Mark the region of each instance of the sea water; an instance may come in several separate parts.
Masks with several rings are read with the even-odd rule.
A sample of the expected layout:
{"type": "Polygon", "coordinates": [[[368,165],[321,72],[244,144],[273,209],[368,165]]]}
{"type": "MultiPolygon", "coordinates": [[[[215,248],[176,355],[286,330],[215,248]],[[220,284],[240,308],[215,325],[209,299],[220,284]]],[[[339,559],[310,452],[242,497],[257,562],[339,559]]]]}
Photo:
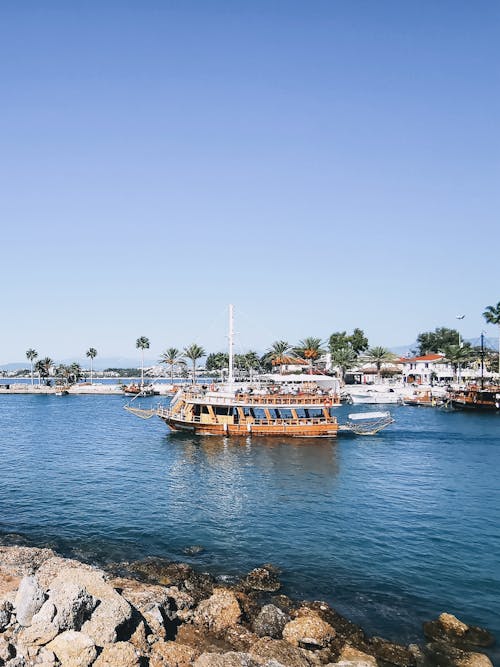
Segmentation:
{"type": "MultiPolygon", "coordinates": [[[[135,559],[153,555],[185,561],[214,574],[236,577],[268,561],[281,568],[284,592],[296,598],[323,599],[371,633],[402,642],[422,641],[421,623],[447,610],[466,622],[487,627],[500,638],[500,415],[446,412],[433,408],[391,407],[396,423],[376,436],[338,439],[224,438],[171,434],[160,419],[141,420],[124,410],[122,396],[61,396],[5,395],[0,397],[0,535],[5,542],[23,539],[34,545],[48,545],[62,553],[99,563],[135,559]],[[191,557],[185,549],[200,544],[204,551],[191,557]]],[[[335,410],[341,422],[353,408],[341,407],[335,410]]],[[[157,403],[158,398],[135,400],[146,408],[157,403]]],[[[498,648],[490,654],[500,664],[498,648]]]]}

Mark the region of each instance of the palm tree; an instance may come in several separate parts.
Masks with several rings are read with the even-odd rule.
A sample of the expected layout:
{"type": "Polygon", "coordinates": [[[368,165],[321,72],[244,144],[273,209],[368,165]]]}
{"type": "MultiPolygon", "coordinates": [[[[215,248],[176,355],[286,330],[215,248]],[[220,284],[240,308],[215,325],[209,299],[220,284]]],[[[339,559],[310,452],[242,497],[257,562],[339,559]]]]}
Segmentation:
{"type": "Polygon", "coordinates": [[[31,367],[31,381],[32,387],[34,384],[33,368],[33,364],[34,360],[38,357],[38,355],[37,351],[31,348],[26,351],[26,356],[29,361],[30,361],[31,367]]]}
{"type": "Polygon", "coordinates": [[[500,301],[494,306],[488,306],[483,314],[483,316],[487,323],[497,325],[499,326],[499,364],[498,371],[500,375],[500,301]]]}
{"type": "Polygon", "coordinates": [[[320,355],[324,353],[324,349],[321,348],[322,343],[320,338],[308,337],[298,342],[300,343],[294,350],[295,353],[309,362],[311,373],[314,362],[318,359],[320,355]]]}
{"type": "Polygon", "coordinates": [[[97,355],[97,350],[94,348],[89,348],[86,353],[86,356],[90,358],[90,383],[92,386],[93,378],[93,360],[97,355]]]}
{"type": "Polygon", "coordinates": [[[375,365],[377,370],[377,375],[380,382],[380,373],[383,363],[389,362],[394,360],[395,355],[386,348],[379,346],[374,346],[376,347],[369,348],[364,357],[366,361],[375,365]]]}
{"type": "Polygon", "coordinates": [[[136,348],[141,349],[142,360],[141,365],[141,390],[144,385],[144,350],[149,349],[150,345],[150,341],[147,337],[141,336],[136,341],[136,348]]]}
{"type": "Polygon", "coordinates": [[[196,361],[202,357],[206,354],[204,349],[200,346],[194,343],[188,347],[184,347],[184,356],[191,360],[193,368],[192,377],[192,383],[194,384],[196,381],[196,361]]]}
{"type": "Polygon", "coordinates": [[[266,354],[264,358],[267,362],[280,366],[280,373],[282,373],[283,366],[286,362],[286,353],[290,351],[290,346],[288,342],[283,340],[279,340],[274,342],[271,347],[266,354]]]}
{"type": "Polygon", "coordinates": [[[39,385],[42,378],[48,378],[50,374],[50,370],[54,363],[52,359],[48,357],[38,360],[35,365],[35,370],[37,371],[39,379],[39,385]]]}
{"type": "Polygon", "coordinates": [[[181,352],[176,348],[168,348],[165,352],[161,354],[159,362],[170,366],[170,377],[172,384],[173,382],[174,366],[180,363],[182,358],[181,352]]]}
{"type": "Polygon", "coordinates": [[[471,360],[471,349],[469,343],[464,346],[456,344],[447,345],[444,350],[445,357],[450,364],[452,365],[454,373],[454,377],[456,376],[459,381],[459,377],[458,370],[462,365],[471,360]]]}
{"type": "Polygon", "coordinates": [[[351,346],[340,348],[334,351],[331,356],[332,362],[335,366],[339,367],[341,372],[341,380],[343,384],[345,376],[346,371],[353,367],[355,364],[357,359],[357,355],[351,346]]]}

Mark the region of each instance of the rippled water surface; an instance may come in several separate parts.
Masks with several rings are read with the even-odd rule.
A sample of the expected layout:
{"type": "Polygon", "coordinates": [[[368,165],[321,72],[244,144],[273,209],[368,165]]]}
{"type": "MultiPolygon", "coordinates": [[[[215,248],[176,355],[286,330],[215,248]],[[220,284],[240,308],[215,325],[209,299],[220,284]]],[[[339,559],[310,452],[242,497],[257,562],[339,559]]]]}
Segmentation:
{"type": "MultiPolygon", "coordinates": [[[[324,599],[369,631],[402,641],[421,640],[421,623],[444,610],[452,612],[467,622],[487,626],[500,638],[500,416],[451,413],[430,409],[394,407],[395,424],[374,438],[328,440],[232,439],[171,435],[160,419],[141,420],[124,411],[122,396],[1,396],[0,401],[0,438],[2,474],[0,478],[0,534],[19,533],[35,544],[49,544],[60,551],[98,561],[136,558],[154,554],[189,562],[216,573],[239,574],[267,561],[282,567],[285,592],[295,596],[324,599]],[[182,551],[191,545],[201,544],[206,551],[190,560],[182,551]]],[[[341,419],[349,411],[342,407],[337,412],[341,419]]]]}

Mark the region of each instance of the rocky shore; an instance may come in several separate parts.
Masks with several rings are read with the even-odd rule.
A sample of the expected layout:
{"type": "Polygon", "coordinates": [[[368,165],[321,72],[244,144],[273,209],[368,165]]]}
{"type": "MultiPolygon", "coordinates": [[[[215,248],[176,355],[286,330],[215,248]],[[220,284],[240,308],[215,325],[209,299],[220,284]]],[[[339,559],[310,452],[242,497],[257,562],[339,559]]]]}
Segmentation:
{"type": "Polygon", "coordinates": [[[23,547],[0,547],[0,665],[8,667],[148,667],[319,667],[323,665],[343,667],[487,667],[493,664],[479,649],[493,644],[494,638],[485,630],[467,625],[446,612],[424,625],[421,645],[402,646],[377,637],[370,637],[324,602],[295,602],[280,593],[279,573],[271,566],[265,565],[254,570],[234,585],[222,585],[209,575],[197,572],[187,565],[155,559],[114,565],[104,570],[70,559],[60,557],[50,549],[23,547]]]}

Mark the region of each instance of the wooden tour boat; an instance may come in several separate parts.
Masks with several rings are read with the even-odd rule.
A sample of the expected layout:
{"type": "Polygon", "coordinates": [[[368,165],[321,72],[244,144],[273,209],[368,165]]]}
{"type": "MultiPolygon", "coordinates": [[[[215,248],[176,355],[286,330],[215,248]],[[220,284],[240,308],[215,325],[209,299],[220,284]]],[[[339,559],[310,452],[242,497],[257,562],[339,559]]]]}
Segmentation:
{"type": "Polygon", "coordinates": [[[476,385],[471,385],[463,389],[448,392],[448,401],[451,406],[456,409],[481,410],[489,410],[500,411],[500,386],[487,386],[483,387],[476,385]]]}
{"type": "Polygon", "coordinates": [[[193,384],[187,389],[179,389],[168,407],[159,407],[153,410],[145,410],[124,406],[130,411],[145,419],[157,414],[174,432],[185,432],[203,435],[244,436],[336,437],[340,431],[364,435],[376,433],[394,421],[388,412],[373,412],[360,415],[349,415],[350,421],[346,424],[340,425],[332,410],[340,405],[340,391],[334,389],[322,390],[308,378],[307,388],[293,393],[280,384],[270,390],[253,383],[244,387],[233,379],[233,313],[230,305],[229,330],[229,375],[227,383],[202,387],[193,384]]]}

